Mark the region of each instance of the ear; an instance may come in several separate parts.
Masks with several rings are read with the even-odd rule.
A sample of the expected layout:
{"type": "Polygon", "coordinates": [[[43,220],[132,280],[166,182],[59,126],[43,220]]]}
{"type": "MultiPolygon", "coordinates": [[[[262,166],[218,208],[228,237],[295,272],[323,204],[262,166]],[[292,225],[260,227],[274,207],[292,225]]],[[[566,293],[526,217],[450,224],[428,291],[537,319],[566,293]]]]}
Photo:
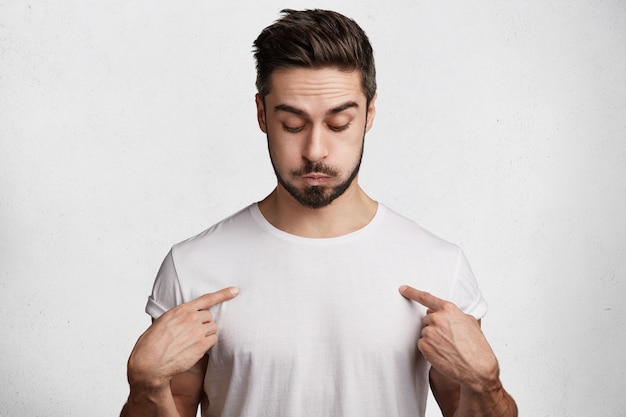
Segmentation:
{"type": "Polygon", "coordinates": [[[267,133],[267,128],[265,110],[263,101],[258,93],[257,93],[255,97],[256,106],[257,110],[257,121],[262,132],[267,133]]]}
{"type": "Polygon", "coordinates": [[[377,97],[377,93],[375,93],[375,94],[370,102],[368,107],[366,116],[367,118],[366,123],[365,132],[368,132],[371,128],[372,127],[375,116],[376,111],[375,104],[377,97]]]}

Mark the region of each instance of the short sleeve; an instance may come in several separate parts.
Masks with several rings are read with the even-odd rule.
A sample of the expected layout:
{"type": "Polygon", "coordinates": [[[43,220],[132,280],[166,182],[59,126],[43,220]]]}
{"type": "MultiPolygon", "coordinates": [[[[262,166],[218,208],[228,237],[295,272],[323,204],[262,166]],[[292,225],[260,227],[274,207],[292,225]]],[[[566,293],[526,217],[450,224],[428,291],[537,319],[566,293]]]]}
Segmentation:
{"type": "Polygon", "coordinates": [[[152,293],[149,297],[145,310],[153,319],[156,319],[164,313],[174,307],[182,303],[183,299],[177,274],[172,255],[172,251],[170,251],[165,258],[160,268],[154,283],[152,293]]]}
{"type": "Polygon", "coordinates": [[[471,315],[480,320],[488,311],[488,305],[484,298],[468,262],[462,250],[459,248],[459,253],[455,277],[455,281],[452,292],[451,299],[461,310],[467,314],[471,315]]]}

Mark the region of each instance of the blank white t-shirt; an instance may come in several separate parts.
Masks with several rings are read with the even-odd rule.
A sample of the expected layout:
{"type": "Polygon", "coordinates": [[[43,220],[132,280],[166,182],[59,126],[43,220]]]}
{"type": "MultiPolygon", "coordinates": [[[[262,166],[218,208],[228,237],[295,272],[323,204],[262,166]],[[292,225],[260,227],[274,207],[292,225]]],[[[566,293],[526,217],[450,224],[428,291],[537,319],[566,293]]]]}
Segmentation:
{"type": "Polygon", "coordinates": [[[155,319],[176,305],[229,286],[238,286],[241,292],[237,298],[210,308],[219,327],[219,343],[210,350],[204,386],[210,405],[203,412],[203,417],[293,417],[297,416],[392,417],[423,416],[426,404],[429,366],[416,346],[426,308],[401,296],[397,287],[407,284],[453,302],[466,313],[481,319],[488,309],[465,257],[459,248],[429,233],[416,224],[380,204],[373,220],[360,230],[340,237],[324,239],[298,237],[279,230],[266,221],[255,203],[194,237],[174,246],[163,262],[145,310],[155,319]]]}

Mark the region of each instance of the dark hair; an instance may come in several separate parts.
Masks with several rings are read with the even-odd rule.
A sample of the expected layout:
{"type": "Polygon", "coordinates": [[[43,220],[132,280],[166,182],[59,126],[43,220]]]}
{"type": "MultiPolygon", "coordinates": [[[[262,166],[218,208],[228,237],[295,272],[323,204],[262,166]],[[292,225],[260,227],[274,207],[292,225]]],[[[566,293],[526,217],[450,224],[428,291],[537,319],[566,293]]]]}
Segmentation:
{"type": "Polygon", "coordinates": [[[360,70],[362,88],[369,104],[376,91],[376,78],[373,51],[367,35],[354,20],[333,11],[321,10],[310,10],[298,11],[286,9],[281,11],[282,17],[273,24],[264,29],[253,44],[257,73],[256,85],[259,95],[263,98],[270,93],[272,72],[278,69],[302,67],[307,68],[335,67],[345,71],[360,70]]]}

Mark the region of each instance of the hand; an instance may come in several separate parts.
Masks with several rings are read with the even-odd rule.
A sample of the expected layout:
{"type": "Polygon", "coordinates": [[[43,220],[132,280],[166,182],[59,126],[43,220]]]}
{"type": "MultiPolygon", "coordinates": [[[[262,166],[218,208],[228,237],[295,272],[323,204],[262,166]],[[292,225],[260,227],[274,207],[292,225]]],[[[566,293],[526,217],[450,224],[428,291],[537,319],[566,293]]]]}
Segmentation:
{"type": "Polygon", "coordinates": [[[139,338],[132,352],[128,362],[128,378],[131,385],[141,385],[153,388],[160,388],[169,385],[171,379],[176,375],[188,370],[201,359],[206,352],[217,343],[217,324],[212,321],[212,315],[207,308],[238,296],[239,290],[235,287],[229,287],[213,293],[206,294],[191,301],[180,305],[170,310],[157,319],[139,338]]]}
{"type": "Polygon", "coordinates": [[[499,384],[499,370],[497,360],[491,348],[481,330],[479,322],[472,316],[464,313],[454,304],[439,298],[429,293],[406,286],[401,286],[399,290],[404,297],[417,302],[428,308],[427,313],[423,320],[423,325],[420,337],[417,344],[424,357],[443,375],[477,391],[490,388],[499,384]]]}

